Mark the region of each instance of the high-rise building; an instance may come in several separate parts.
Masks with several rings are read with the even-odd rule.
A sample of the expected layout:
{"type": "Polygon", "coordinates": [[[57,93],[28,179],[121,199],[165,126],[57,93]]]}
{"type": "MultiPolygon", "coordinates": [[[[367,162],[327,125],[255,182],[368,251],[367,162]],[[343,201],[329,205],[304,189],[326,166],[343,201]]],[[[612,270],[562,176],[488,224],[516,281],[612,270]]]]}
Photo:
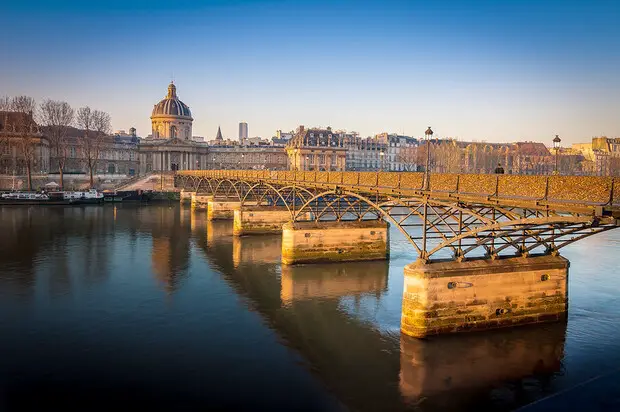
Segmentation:
{"type": "Polygon", "coordinates": [[[239,141],[242,142],[246,139],[248,138],[248,125],[246,122],[243,122],[239,123],[239,141]]]}

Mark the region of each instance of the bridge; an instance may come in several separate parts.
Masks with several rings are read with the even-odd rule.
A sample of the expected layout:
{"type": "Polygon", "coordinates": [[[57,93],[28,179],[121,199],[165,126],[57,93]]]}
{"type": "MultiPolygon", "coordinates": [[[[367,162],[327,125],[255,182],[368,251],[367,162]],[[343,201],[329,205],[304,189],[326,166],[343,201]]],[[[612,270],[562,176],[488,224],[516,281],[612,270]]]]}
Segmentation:
{"type": "Polygon", "coordinates": [[[387,259],[389,252],[389,226],[394,226],[411,245],[417,259],[405,268],[402,322],[402,333],[417,337],[454,332],[560,320],[565,317],[568,303],[567,288],[569,262],[558,254],[560,249],[579,240],[620,226],[620,179],[611,177],[438,174],[382,172],[349,172],[205,170],[177,172],[174,185],[182,190],[182,200],[191,198],[194,208],[206,207],[208,219],[232,219],[235,235],[282,232],[282,263],[289,264],[335,261],[387,259]]]}

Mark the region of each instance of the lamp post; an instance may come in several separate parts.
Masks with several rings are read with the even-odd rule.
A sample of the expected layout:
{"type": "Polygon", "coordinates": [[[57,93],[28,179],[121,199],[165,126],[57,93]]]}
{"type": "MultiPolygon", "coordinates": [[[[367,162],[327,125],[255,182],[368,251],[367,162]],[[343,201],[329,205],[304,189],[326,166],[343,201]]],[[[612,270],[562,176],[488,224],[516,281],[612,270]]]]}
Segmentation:
{"type": "Polygon", "coordinates": [[[430,155],[430,139],[432,138],[433,132],[430,126],[429,126],[425,132],[425,135],[427,143],[426,146],[427,150],[427,154],[425,170],[425,190],[429,190],[430,184],[429,177],[430,155]]]}
{"type": "Polygon", "coordinates": [[[216,169],[215,162],[215,157],[213,157],[212,160],[212,169],[216,169]]]}
{"type": "Polygon", "coordinates": [[[244,169],[245,167],[244,159],[244,155],[242,152],[241,157],[241,161],[239,163],[239,167],[240,169],[244,169]]]}
{"type": "Polygon", "coordinates": [[[380,153],[380,162],[381,160],[380,168],[382,172],[384,168],[384,158],[385,154],[383,150],[380,153]]]}
{"type": "Polygon", "coordinates": [[[294,154],[294,166],[293,170],[296,171],[297,171],[299,167],[299,163],[297,155],[298,151],[298,149],[296,148],[293,150],[294,154]]]}
{"type": "Polygon", "coordinates": [[[553,146],[555,150],[555,165],[554,174],[559,174],[558,167],[558,160],[560,145],[561,140],[558,135],[555,135],[555,137],[553,140],[553,146]]]}

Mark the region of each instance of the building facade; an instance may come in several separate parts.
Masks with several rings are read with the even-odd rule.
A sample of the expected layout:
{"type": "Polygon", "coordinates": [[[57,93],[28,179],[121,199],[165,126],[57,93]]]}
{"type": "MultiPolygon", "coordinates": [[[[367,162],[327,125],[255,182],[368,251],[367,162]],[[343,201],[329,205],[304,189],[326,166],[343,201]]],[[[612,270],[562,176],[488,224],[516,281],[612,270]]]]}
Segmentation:
{"type": "Polygon", "coordinates": [[[159,171],[194,170],[207,168],[207,158],[208,146],[201,142],[193,141],[192,136],[192,125],[193,119],[189,107],[178,98],[175,85],[170,83],[166,97],[154,106],[151,117],[152,133],[149,137],[140,141],[139,146],[139,154],[140,174],[159,171]]]}
{"type": "Polygon", "coordinates": [[[11,175],[26,175],[29,168],[31,174],[44,174],[49,172],[50,164],[50,146],[49,141],[42,132],[31,114],[19,112],[0,111],[0,174],[11,175]]]}
{"type": "Polygon", "coordinates": [[[346,170],[346,149],[343,135],[332,131],[331,126],[325,129],[319,128],[314,128],[306,129],[302,124],[297,130],[295,136],[290,140],[286,146],[286,151],[289,161],[289,169],[296,171],[306,170],[311,171],[342,171],[346,170]]]}

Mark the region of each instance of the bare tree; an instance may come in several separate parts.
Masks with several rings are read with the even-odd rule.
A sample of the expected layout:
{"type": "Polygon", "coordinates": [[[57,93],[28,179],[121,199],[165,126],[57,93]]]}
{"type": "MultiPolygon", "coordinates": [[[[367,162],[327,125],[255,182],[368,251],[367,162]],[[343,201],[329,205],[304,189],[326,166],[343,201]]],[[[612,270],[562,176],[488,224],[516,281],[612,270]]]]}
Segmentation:
{"type": "Polygon", "coordinates": [[[425,160],[425,149],[420,146],[410,146],[406,147],[401,147],[397,155],[397,161],[402,164],[406,171],[416,171],[419,166],[424,164],[425,160]]]}
{"type": "Polygon", "coordinates": [[[11,109],[11,99],[7,96],[0,96],[0,112],[2,112],[0,118],[0,156],[4,151],[5,147],[10,147],[9,121],[8,115],[11,109]]]}
{"type": "Polygon", "coordinates": [[[63,175],[68,153],[67,131],[73,122],[74,116],[74,111],[68,103],[63,101],[56,101],[48,99],[41,103],[39,114],[41,124],[45,126],[50,143],[51,154],[56,159],[60,177],[60,188],[62,191],[64,184],[64,180],[63,175]]]}
{"type": "Polygon", "coordinates": [[[28,190],[32,190],[32,169],[35,159],[37,145],[40,141],[39,131],[36,123],[34,117],[37,106],[35,101],[32,97],[26,96],[16,96],[11,99],[11,111],[15,112],[13,124],[12,126],[18,139],[18,144],[26,170],[28,190]]]}
{"type": "Polygon", "coordinates": [[[105,112],[97,110],[92,110],[87,106],[77,110],[76,121],[79,127],[84,129],[85,133],[80,139],[80,144],[85,163],[89,171],[90,182],[90,186],[94,188],[94,176],[104,143],[106,135],[109,134],[111,127],[111,120],[109,114],[105,112]]]}

